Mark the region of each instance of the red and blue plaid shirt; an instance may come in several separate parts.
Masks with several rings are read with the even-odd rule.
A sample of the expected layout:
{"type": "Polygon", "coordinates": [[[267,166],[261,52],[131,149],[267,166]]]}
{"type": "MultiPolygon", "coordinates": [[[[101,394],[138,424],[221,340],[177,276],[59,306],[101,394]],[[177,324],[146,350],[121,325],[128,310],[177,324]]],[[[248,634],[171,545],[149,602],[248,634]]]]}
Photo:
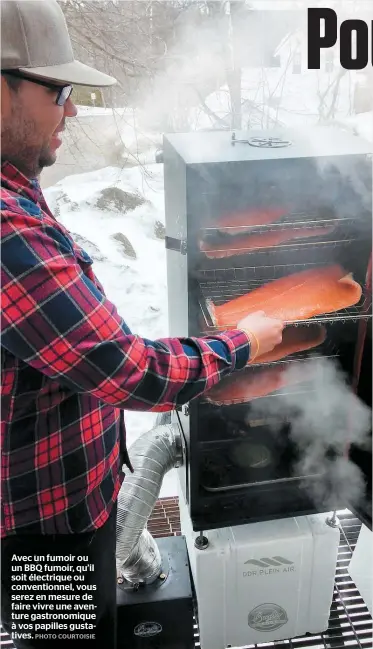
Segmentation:
{"type": "Polygon", "coordinates": [[[214,385],[225,375],[246,365],[249,357],[249,339],[242,331],[232,331],[207,339],[183,339],[169,338],[151,341],[132,334],[112,303],[106,299],[103,289],[92,271],[92,260],[73,240],[69,233],[53,216],[47,206],[37,181],[29,181],[9,163],[4,163],[1,176],[1,209],[2,221],[1,244],[2,286],[1,338],[2,352],[1,441],[1,502],[2,536],[27,533],[58,534],[92,531],[104,524],[115,501],[123,479],[122,464],[129,464],[125,441],[123,410],[164,411],[189,401],[214,385]]]}

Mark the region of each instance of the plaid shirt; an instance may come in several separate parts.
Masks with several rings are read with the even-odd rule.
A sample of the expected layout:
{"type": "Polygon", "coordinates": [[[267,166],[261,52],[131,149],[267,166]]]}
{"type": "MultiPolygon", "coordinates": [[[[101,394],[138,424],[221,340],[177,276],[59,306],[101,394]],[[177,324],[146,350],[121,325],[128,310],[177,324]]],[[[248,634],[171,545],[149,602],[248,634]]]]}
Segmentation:
{"type": "Polygon", "coordinates": [[[93,531],[104,524],[115,501],[123,479],[122,464],[130,465],[126,449],[123,410],[164,411],[189,401],[214,385],[225,375],[246,365],[249,357],[249,339],[242,331],[231,331],[212,338],[163,339],[151,341],[132,334],[112,303],[106,299],[103,289],[92,271],[92,260],[73,240],[70,234],[52,215],[46,204],[38,182],[29,180],[8,163],[2,165],[1,184],[2,242],[1,256],[2,282],[1,344],[2,348],[1,447],[2,536],[26,533],[57,534],[93,531]]]}

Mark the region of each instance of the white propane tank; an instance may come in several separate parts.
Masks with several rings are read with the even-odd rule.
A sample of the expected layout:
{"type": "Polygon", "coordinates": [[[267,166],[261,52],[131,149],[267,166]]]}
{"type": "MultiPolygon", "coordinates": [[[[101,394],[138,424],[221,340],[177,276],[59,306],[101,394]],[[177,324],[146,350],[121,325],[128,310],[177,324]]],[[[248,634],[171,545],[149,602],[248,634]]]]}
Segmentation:
{"type": "Polygon", "coordinates": [[[210,542],[204,550],[195,548],[195,540],[198,535],[193,531],[187,507],[180,493],[181,532],[186,538],[197,598],[201,649],[223,649],[292,638],[306,633],[319,634],[327,629],[333,590],[340,535],[338,527],[330,526],[326,521],[331,517],[327,513],[249,524],[203,532],[210,542]]]}

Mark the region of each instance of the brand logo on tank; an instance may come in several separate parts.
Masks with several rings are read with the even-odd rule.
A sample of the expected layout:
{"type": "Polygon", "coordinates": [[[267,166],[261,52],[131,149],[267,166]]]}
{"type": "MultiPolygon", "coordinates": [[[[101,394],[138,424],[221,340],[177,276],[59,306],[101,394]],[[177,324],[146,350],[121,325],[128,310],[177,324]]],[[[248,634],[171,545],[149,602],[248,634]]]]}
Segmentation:
{"type": "Polygon", "coordinates": [[[134,629],[134,635],[141,637],[151,637],[160,634],[162,631],[162,626],[156,622],[150,621],[148,622],[144,622],[137,625],[134,629]]]}
{"type": "Polygon", "coordinates": [[[287,565],[293,565],[294,562],[290,561],[282,556],[276,556],[271,558],[266,557],[259,559],[261,560],[255,559],[250,559],[245,562],[245,565],[250,564],[259,567],[266,568],[264,567],[287,565]]]}
{"type": "Polygon", "coordinates": [[[252,558],[244,562],[244,565],[247,566],[247,570],[243,572],[243,577],[261,577],[271,575],[271,576],[286,573],[292,573],[296,572],[296,567],[292,561],[282,556],[277,555],[273,557],[252,558]]]}
{"type": "Polygon", "coordinates": [[[254,608],[248,615],[248,625],[255,630],[262,632],[269,632],[277,630],[288,622],[287,612],[283,608],[276,604],[272,603],[263,603],[254,608]]]}

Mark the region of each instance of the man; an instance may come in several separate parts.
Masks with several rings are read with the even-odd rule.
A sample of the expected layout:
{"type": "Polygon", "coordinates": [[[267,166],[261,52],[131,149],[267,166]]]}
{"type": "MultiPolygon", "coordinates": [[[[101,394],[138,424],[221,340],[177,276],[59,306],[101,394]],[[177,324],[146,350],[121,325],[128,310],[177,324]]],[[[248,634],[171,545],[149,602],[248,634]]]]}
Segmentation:
{"type": "Polygon", "coordinates": [[[126,448],[123,410],[166,411],[195,398],[230,373],[245,366],[259,352],[269,351],[282,340],[282,323],[257,313],[243,320],[236,329],[211,338],[146,340],[131,333],[94,275],[90,258],[73,240],[69,232],[59,224],[48,209],[36,179],[44,167],[54,164],[67,118],[77,115],[71,99],[72,85],[110,86],[115,80],[74,60],[65,20],[56,0],[2,1],[1,85],[2,135],[1,215],[2,219],[2,623],[17,647],[81,646],[86,641],[71,632],[69,613],[64,619],[45,616],[38,633],[20,626],[45,610],[45,600],[16,579],[15,565],[23,576],[35,571],[35,585],[40,575],[30,564],[41,563],[44,578],[50,564],[57,575],[60,556],[75,569],[82,555],[95,570],[85,573],[85,583],[93,590],[96,619],[93,639],[86,639],[87,645],[110,649],[115,646],[116,577],[115,572],[115,529],[116,499],[124,476],[122,465],[131,468],[126,448]],[[46,619],[53,637],[44,635],[46,619]]]}

